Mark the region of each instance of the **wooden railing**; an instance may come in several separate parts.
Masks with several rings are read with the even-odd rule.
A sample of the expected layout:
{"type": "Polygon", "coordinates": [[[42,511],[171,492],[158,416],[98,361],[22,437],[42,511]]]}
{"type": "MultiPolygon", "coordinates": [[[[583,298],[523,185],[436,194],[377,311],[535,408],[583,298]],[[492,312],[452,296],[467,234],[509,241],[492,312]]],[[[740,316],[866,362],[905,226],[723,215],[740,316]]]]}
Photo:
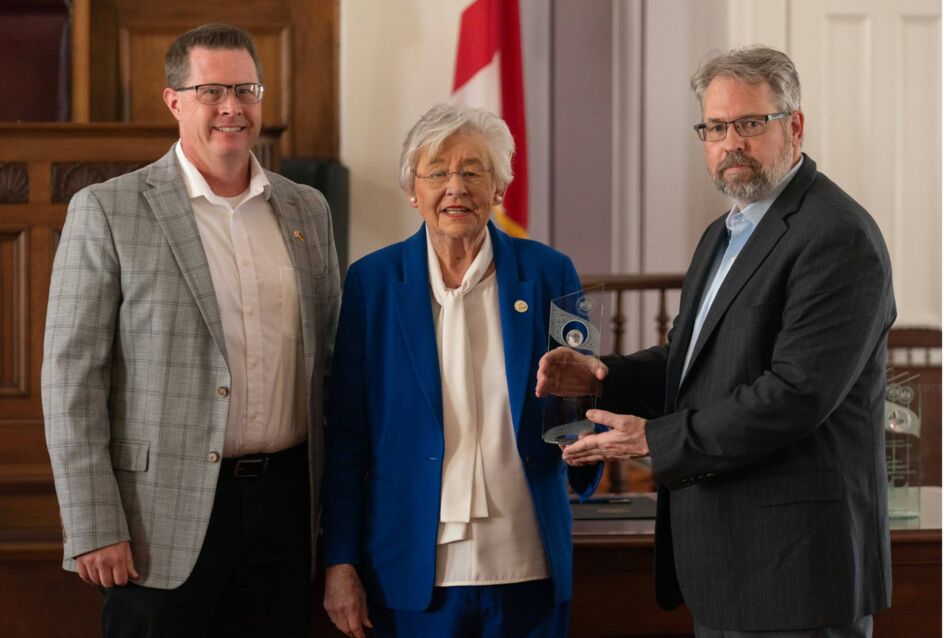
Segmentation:
{"type": "Polygon", "coordinates": [[[655,323],[655,338],[653,343],[643,345],[665,344],[671,320],[677,310],[668,308],[668,291],[681,289],[685,273],[664,273],[658,274],[585,275],[580,278],[584,291],[599,285],[604,285],[605,294],[613,293],[615,300],[615,308],[611,318],[612,334],[612,352],[623,353],[626,316],[626,294],[631,292],[641,294],[649,292],[657,292],[658,310],[653,319],[655,323]]]}

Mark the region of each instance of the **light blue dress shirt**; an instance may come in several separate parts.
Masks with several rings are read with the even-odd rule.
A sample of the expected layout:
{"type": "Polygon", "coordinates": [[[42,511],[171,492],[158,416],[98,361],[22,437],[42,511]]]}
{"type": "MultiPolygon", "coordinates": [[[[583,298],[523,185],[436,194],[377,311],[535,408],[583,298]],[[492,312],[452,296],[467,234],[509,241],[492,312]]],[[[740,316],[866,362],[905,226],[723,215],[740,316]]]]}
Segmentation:
{"type": "Polygon", "coordinates": [[[725,221],[727,229],[727,245],[723,252],[719,249],[712,266],[709,276],[711,283],[701,298],[692,334],[686,354],[681,379],[685,378],[693,351],[710,308],[727,274],[741,251],[767,211],[797,173],[803,161],[802,157],[778,185],[764,198],[748,205],[742,210],[738,210],[738,203],[734,204],[725,221]]]}

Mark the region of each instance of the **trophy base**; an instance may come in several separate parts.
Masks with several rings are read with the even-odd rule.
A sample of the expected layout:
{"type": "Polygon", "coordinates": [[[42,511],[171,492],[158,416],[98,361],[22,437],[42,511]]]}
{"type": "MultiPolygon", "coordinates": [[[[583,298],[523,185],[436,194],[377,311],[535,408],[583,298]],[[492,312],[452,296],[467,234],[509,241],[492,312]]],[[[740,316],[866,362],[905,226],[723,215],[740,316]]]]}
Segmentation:
{"type": "Polygon", "coordinates": [[[585,432],[592,432],[595,426],[591,421],[584,419],[582,420],[556,426],[543,433],[542,437],[545,442],[556,445],[567,445],[578,440],[580,433],[585,432]]]}

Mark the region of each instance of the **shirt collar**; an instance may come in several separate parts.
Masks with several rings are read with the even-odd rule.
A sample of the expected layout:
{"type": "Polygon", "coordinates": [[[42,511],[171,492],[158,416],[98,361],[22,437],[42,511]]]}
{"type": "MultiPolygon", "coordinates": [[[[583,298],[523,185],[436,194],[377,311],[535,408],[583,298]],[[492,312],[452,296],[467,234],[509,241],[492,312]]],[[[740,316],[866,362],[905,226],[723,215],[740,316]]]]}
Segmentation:
{"type": "Polygon", "coordinates": [[[767,211],[797,173],[803,162],[803,155],[787,174],[763,199],[753,202],[741,210],[737,211],[737,203],[734,204],[726,219],[726,225],[732,232],[734,226],[745,221],[756,227],[767,211]]]}
{"type": "MultiPolygon", "coordinates": [[[[219,205],[229,205],[227,199],[214,193],[203,176],[184,153],[179,140],[175,145],[175,153],[181,168],[182,175],[188,195],[191,200],[203,197],[210,202],[219,205]]],[[[251,175],[249,187],[246,192],[243,202],[261,194],[267,202],[271,195],[271,185],[264,171],[252,152],[250,158],[251,175]]]]}

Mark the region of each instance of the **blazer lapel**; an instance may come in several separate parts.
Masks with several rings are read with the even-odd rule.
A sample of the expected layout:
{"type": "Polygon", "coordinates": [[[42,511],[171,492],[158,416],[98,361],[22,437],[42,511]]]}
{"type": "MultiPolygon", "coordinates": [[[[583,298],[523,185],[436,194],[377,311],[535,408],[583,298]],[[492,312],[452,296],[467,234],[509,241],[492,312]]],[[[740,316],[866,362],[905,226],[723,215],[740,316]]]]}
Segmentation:
{"type": "Polygon", "coordinates": [[[690,368],[694,367],[706,341],[715,329],[731,304],[745,285],[762,264],[788,228],[784,219],[798,209],[803,196],[810,186],[816,174],[815,163],[804,154],[804,163],[792,181],[770,207],[738,256],[721,285],[708,313],[691,357],[690,368]]]}
{"type": "Polygon", "coordinates": [[[182,177],[179,172],[173,147],[165,156],[152,165],[148,173],[147,180],[154,188],[143,193],[160,225],[185,281],[190,290],[214,340],[228,363],[227,355],[219,310],[207,259],[182,177]]]}
{"type": "Polygon", "coordinates": [[[534,313],[543,311],[535,297],[535,287],[533,282],[519,280],[517,261],[511,238],[500,230],[490,221],[488,227],[492,241],[498,288],[499,305],[510,408],[516,435],[518,430],[528,388],[533,352],[533,328],[542,322],[534,322],[534,313]]]}
{"type": "Polygon", "coordinates": [[[403,243],[403,279],[393,299],[399,323],[414,370],[425,397],[437,419],[441,430],[443,426],[442,390],[435,326],[433,320],[427,260],[426,228],[424,223],[417,233],[403,243]]]}
{"type": "MultiPolygon", "coordinates": [[[[314,303],[313,292],[315,288],[312,266],[309,258],[311,247],[294,237],[293,233],[301,231],[305,226],[291,190],[278,188],[274,182],[269,202],[279,222],[287,251],[294,267],[299,299],[305,362],[306,379],[311,379],[318,343],[316,326],[320,325],[320,307],[314,303]]],[[[317,245],[316,238],[312,237],[307,240],[317,245]]]]}
{"type": "Polygon", "coordinates": [[[685,356],[688,350],[699,303],[708,284],[707,279],[717,251],[724,245],[726,229],[723,216],[711,225],[694,256],[683,285],[689,285],[693,288],[684,294],[678,317],[677,336],[669,352],[667,388],[669,392],[673,392],[678,388],[685,356]]]}

